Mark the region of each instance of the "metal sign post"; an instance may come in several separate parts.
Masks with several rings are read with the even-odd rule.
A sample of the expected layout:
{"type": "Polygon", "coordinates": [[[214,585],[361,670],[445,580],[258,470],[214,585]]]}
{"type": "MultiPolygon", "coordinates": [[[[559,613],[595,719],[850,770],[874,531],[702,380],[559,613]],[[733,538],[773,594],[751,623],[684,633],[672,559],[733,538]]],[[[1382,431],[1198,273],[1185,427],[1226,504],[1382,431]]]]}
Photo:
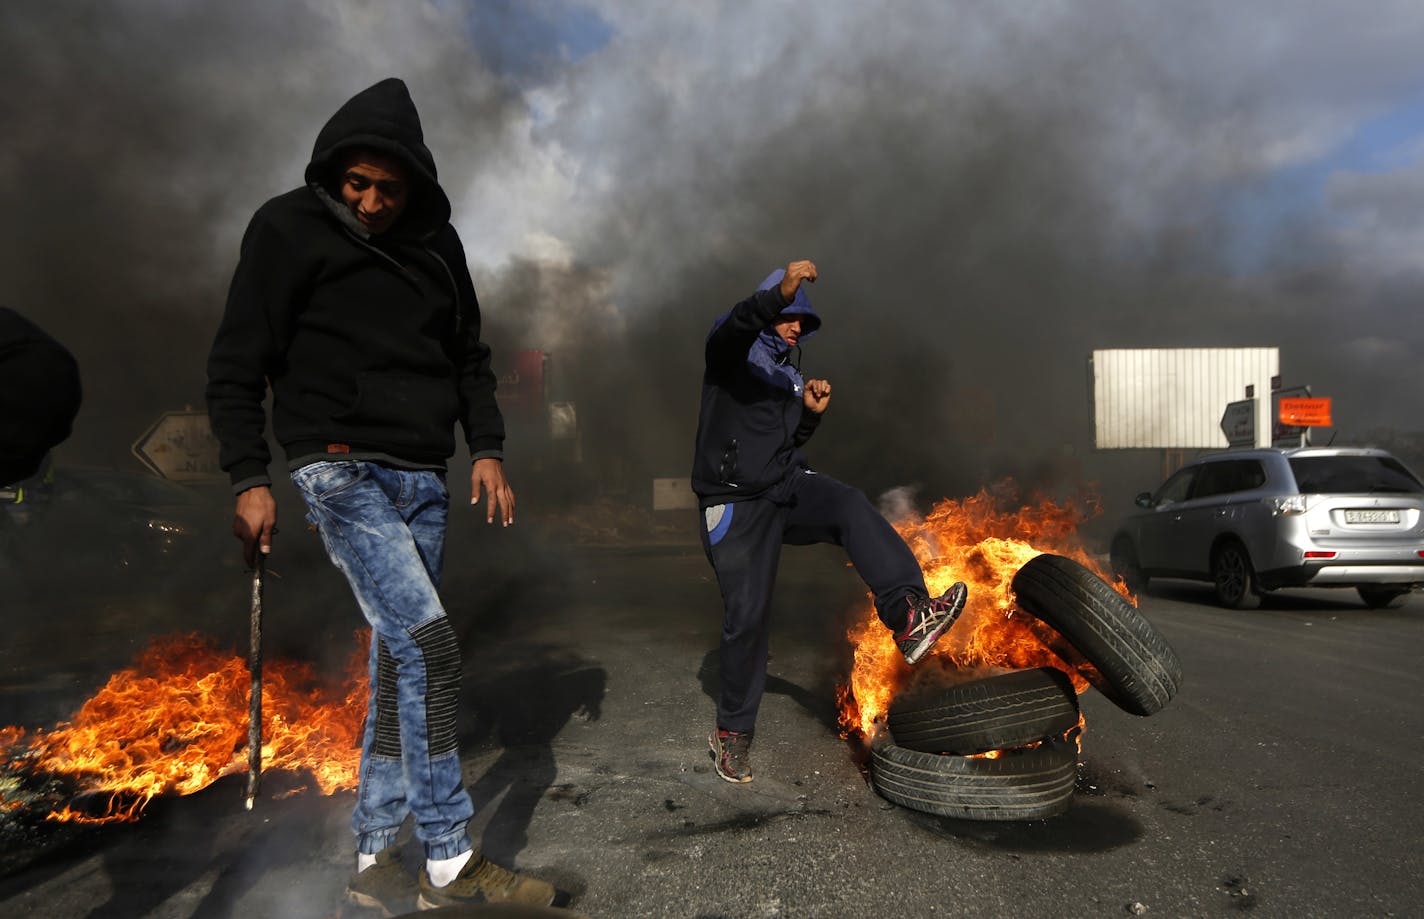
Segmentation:
{"type": "Polygon", "coordinates": [[[1271,446],[1282,448],[1304,447],[1310,445],[1310,427],[1288,421],[1285,413],[1282,409],[1283,404],[1297,398],[1309,398],[1312,392],[1308,385],[1274,390],[1272,394],[1273,406],[1271,415],[1272,425],[1271,446]]]}

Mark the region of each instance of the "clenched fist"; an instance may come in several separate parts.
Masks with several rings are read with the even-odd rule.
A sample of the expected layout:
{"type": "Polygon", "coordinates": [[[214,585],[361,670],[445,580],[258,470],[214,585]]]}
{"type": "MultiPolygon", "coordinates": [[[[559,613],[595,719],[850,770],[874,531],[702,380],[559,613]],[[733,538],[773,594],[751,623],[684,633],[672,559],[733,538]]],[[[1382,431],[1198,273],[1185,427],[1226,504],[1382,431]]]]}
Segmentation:
{"type": "Polygon", "coordinates": [[[793,299],[802,281],[813,282],[817,279],[817,269],[813,262],[806,260],[800,260],[789,263],[780,284],[780,292],[785,300],[789,302],[793,299]]]}
{"type": "Polygon", "coordinates": [[[816,414],[824,413],[828,405],[831,392],[831,386],[828,381],[820,379],[807,380],[803,393],[803,403],[805,408],[816,414]]]}

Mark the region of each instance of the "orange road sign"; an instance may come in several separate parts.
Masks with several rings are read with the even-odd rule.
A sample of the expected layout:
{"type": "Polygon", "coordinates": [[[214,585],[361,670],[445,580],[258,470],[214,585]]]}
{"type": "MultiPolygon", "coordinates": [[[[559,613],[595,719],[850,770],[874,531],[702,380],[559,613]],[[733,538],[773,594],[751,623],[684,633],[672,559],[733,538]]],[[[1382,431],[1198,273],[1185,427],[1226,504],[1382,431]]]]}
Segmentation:
{"type": "Polygon", "coordinates": [[[1333,425],[1331,414],[1331,398],[1282,398],[1279,402],[1279,421],[1285,424],[1303,427],[1327,427],[1333,425]]]}

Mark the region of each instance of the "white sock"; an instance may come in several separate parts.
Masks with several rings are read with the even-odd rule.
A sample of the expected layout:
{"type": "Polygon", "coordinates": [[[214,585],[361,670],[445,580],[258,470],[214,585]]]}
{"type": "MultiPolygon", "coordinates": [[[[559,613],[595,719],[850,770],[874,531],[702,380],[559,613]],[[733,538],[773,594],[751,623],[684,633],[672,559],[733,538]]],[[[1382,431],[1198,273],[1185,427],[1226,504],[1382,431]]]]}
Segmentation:
{"type": "Polygon", "coordinates": [[[357,852],[357,874],[374,865],[377,857],[373,854],[366,854],[357,852]]]}
{"type": "Polygon", "coordinates": [[[473,848],[451,858],[445,859],[427,859],[426,865],[427,873],[434,887],[443,887],[452,882],[473,855],[473,848]]]}

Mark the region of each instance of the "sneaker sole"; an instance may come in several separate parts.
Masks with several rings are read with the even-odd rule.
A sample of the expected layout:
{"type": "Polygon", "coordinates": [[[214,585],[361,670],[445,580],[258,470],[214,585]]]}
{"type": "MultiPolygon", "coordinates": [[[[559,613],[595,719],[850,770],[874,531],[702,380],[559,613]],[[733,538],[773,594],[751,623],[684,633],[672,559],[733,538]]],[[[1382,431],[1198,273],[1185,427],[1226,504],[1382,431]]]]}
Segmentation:
{"type": "Polygon", "coordinates": [[[967,600],[967,589],[960,598],[959,602],[954,606],[953,613],[934,631],[922,639],[914,647],[910,653],[904,655],[908,664],[913,665],[918,663],[948,629],[953,626],[962,612],[967,600]]]}
{"type": "MultiPolygon", "coordinates": [[[[551,907],[558,898],[557,888],[545,903],[528,903],[512,900],[492,900],[485,898],[477,900],[452,900],[448,902],[437,902],[426,898],[423,893],[417,897],[416,906],[417,911],[440,909],[450,907],[485,905],[494,906],[503,905],[537,907],[551,907]]],[[[500,915],[510,915],[510,913],[499,912],[500,915]]]]}
{"type": "MultiPolygon", "coordinates": [[[[398,915],[372,896],[354,891],[348,891],[346,895],[346,904],[366,910],[372,911],[372,914],[387,919],[391,919],[398,915]]],[[[340,914],[343,919],[355,919],[342,910],[340,914]]]]}
{"type": "MultiPolygon", "coordinates": [[[[452,900],[448,903],[438,903],[420,896],[416,900],[416,912],[423,912],[428,909],[439,909],[460,908],[460,906],[532,906],[536,909],[554,905],[554,900],[558,900],[558,891],[555,891],[553,896],[543,903],[522,903],[517,900],[452,900]]],[[[506,912],[497,909],[496,915],[505,916],[514,916],[515,912],[506,912]]],[[[460,910],[459,915],[464,916],[464,910],[460,910]]],[[[480,909],[480,915],[484,915],[484,910],[480,909]]]]}
{"type": "Polygon", "coordinates": [[[728,774],[723,771],[718,761],[718,750],[717,745],[713,736],[709,734],[709,752],[714,764],[714,770],[718,777],[730,783],[739,784],[744,784],[752,781],[752,774],[739,778],[728,774]]]}

